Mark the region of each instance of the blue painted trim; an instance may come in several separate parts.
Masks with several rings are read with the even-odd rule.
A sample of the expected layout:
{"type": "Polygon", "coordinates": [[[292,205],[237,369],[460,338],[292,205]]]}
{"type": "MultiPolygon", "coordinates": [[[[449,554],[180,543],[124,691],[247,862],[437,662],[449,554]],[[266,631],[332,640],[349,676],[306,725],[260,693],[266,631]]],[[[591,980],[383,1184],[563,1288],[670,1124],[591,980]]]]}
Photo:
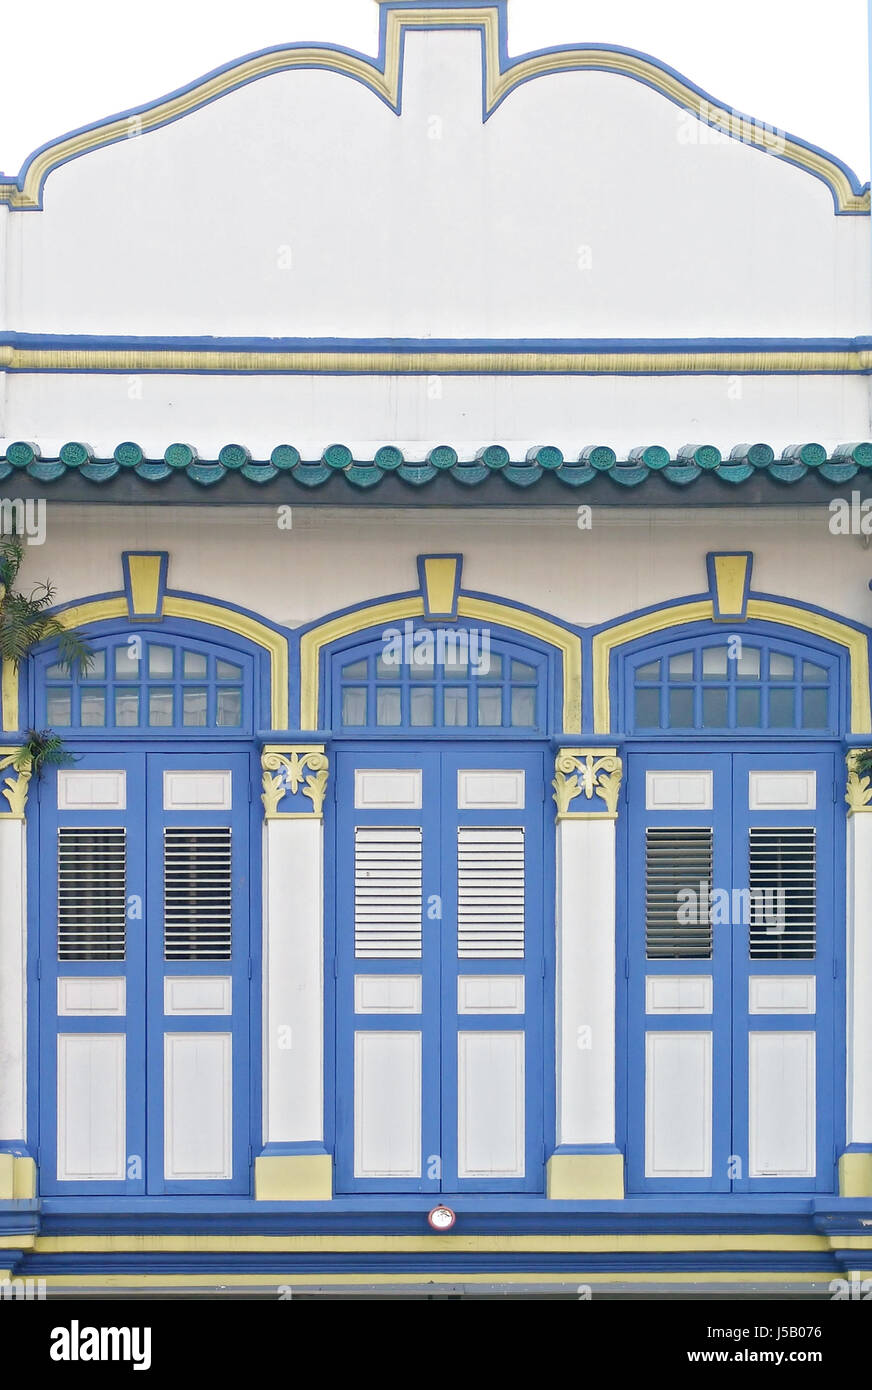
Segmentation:
{"type": "Polygon", "coordinates": [[[169,553],[164,551],[123,551],[122,556],[123,586],[128,605],[128,617],[131,622],[157,621],[161,618],[166,589],[169,553]],[[135,611],[134,605],[130,572],[130,561],[131,557],[158,557],[160,561],[156,607],[154,612],[140,614],[135,611]]]}
{"type": "MultiPolygon", "coordinates": [[[[494,0],[482,6],[495,12],[498,23],[498,74],[508,74],[529,58],[566,55],[566,64],[555,66],[554,73],[573,69],[569,56],[579,52],[602,54],[602,60],[583,71],[607,71],[642,83],[682,109],[687,109],[646,78],[626,71],[614,63],[614,55],[644,59],[667,77],[680,81],[704,102],[729,111],[742,130],[746,123],[765,129],[776,128],[733,109],[728,103],[722,103],[668,65],[651,56],[623,46],[603,44],[559,45],[512,58],[508,54],[507,13],[505,0],[494,0]]],[[[324,63],[292,64],[293,53],[313,46],[308,43],[296,43],[263,49],[223,65],[200,78],[157,99],[72,131],[41,146],[27,158],[17,177],[0,176],[0,191],[24,188],[27,174],[34,160],[73,137],[102,130],[115,122],[149,112],[176,98],[200,93],[199,97],[187,103],[184,112],[170,115],[153,128],[159,129],[220,98],[203,95],[215,78],[240,70],[249,60],[271,54],[288,53],[289,62],[276,68],[324,68],[324,63]]],[[[374,58],[338,44],[322,44],[318,46],[332,53],[352,56],[368,66],[374,76],[383,76],[386,68],[386,30],[389,10],[416,11],[427,5],[397,3],[381,6],[378,55],[374,58]]],[[[854,194],[859,195],[868,188],[844,162],[806,141],[784,132],[785,139],[809,152],[824,156],[844,174],[854,194]]],[[[361,83],[398,115],[402,113],[406,27],[400,31],[399,86],[395,105],[354,73],[341,74],[361,83]]],[[[830,189],[837,215],[869,215],[841,212],[833,184],[826,176],[798,163],[789,154],[753,145],[749,147],[787,162],[818,178],[830,189]]],[[[491,110],[487,109],[485,79],[486,74],[485,25],[472,19],[463,27],[480,31],[482,47],[482,120],[490,119],[505,97],[499,99],[491,110]]],[[[40,180],[37,208],[42,208],[45,182],[50,171],[95,149],[127,139],[127,131],[95,143],[82,153],[58,160],[40,180]]],[[[462,0],[443,0],[443,6],[461,11],[470,7],[462,0]]],[[[259,79],[249,76],[230,84],[228,93],[259,79]]],[[[541,74],[529,74],[510,90],[541,74]]],[[[425,27],[435,30],[449,27],[435,23],[425,27]]],[[[417,33],[425,26],[416,26],[417,33]]]]}
{"type": "Polygon", "coordinates": [[[718,622],[745,621],[753,564],[753,553],[749,551],[735,552],[721,552],[707,552],[706,565],[714,614],[714,620],[718,622]],[[718,588],[716,579],[715,558],[728,558],[743,558],[747,561],[740,610],[736,613],[725,613],[720,609],[718,588]]]}
{"type": "Polygon", "coordinates": [[[424,605],[424,618],[429,619],[455,620],[457,615],[457,607],[462,577],[463,554],[422,554],[416,557],[416,561],[421,593],[424,605]],[[455,562],[454,582],[450,608],[447,612],[440,612],[430,609],[428,589],[426,579],[425,563],[429,560],[451,560],[455,562]]]}
{"type": "Polygon", "coordinates": [[[590,353],[761,352],[863,352],[872,350],[872,336],[834,337],[621,337],[469,338],[351,337],[292,337],[99,334],[63,334],[8,330],[0,331],[0,346],[30,350],[104,350],[252,352],[383,352],[424,353],[491,352],[590,353]]]}

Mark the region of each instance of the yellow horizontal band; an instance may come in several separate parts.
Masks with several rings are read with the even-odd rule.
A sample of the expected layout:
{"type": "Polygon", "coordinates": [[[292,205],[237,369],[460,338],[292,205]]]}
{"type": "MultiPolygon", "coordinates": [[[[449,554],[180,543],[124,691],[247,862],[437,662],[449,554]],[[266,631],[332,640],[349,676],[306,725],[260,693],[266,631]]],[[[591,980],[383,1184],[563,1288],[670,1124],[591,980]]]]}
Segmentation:
{"type": "Polygon", "coordinates": [[[498,375],[509,374],[560,375],[805,374],[858,374],[872,371],[872,351],[791,351],[787,350],[631,352],[599,351],[397,351],[389,350],[291,351],[112,348],[28,348],[0,345],[0,370],[27,372],[96,371],[125,374],[140,372],[258,374],[283,373],[316,374],[359,374],[498,375]]]}
{"type": "Polygon", "coordinates": [[[700,1272],[696,1271],[647,1273],[621,1272],[603,1273],[573,1270],[564,1272],[515,1274],[502,1271],[447,1274],[433,1272],[417,1273],[399,1272],[392,1274],[377,1273],[307,1274],[289,1273],[238,1274],[231,1272],[216,1274],[119,1274],[99,1276],[43,1274],[47,1287],[104,1288],[192,1287],[203,1288],[263,1287],[267,1283],[293,1288],[299,1286],[388,1285],[556,1284],[621,1285],[654,1284],[734,1284],[748,1286],[759,1284],[828,1284],[832,1276],[826,1272],[760,1272],[736,1271],[700,1272]]]}
{"type": "Polygon", "coordinates": [[[38,1254],[82,1253],[221,1252],[290,1253],[358,1253],[381,1252],[428,1253],[580,1253],[613,1252],[629,1253],[658,1251],[672,1253],[780,1251],[827,1253],[831,1247],[826,1236],[803,1235],[731,1234],[685,1235],[655,1234],[621,1234],[546,1236],[526,1235],[468,1236],[332,1235],[282,1236],[242,1235],[115,1235],[36,1237],[35,1249],[38,1254]]]}

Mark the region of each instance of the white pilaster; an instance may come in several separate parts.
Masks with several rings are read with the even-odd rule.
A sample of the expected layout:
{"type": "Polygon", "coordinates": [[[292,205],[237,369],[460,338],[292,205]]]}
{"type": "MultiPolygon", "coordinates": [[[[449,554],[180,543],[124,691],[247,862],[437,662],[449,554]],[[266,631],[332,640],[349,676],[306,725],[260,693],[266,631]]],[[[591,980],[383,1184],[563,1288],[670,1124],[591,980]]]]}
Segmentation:
{"type": "Polygon", "coordinates": [[[589,1145],[614,1144],[615,1136],[615,821],[600,819],[562,821],[557,828],[558,880],[558,1145],[589,1145]]]}
{"type": "Polygon", "coordinates": [[[23,819],[1,816],[0,821],[0,1141],[24,1141],[26,1137],[26,895],[25,824],[23,819]]]}
{"type": "Polygon", "coordinates": [[[323,1140],[323,821],[313,818],[267,820],[264,829],[265,899],[264,950],[264,1134],[266,1143],[316,1142],[323,1140]]]}
{"type": "Polygon", "coordinates": [[[607,1199],[623,1197],[623,1157],[615,1150],[616,856],[616,819],[622,767],[615,749],[565,749],[557,757],[554,784],[557,818],[557,1149],[548,1162],[548,1195],[556,1199],[607,1199]]]}

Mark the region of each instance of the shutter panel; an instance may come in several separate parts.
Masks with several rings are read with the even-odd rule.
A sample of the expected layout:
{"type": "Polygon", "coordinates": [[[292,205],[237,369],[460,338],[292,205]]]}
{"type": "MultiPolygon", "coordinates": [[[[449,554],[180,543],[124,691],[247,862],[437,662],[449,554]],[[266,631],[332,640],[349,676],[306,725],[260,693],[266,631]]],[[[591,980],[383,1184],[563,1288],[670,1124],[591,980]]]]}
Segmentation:
{"type": "Polygon", "coordinates": [[[198,829],[167,827],[164,831],[164,904],[165,960],[221,960],[231,958],[231,906],[232,896],[231,831],[229,827],[198,829]]]}
{"type": "Polygon", "coordinates": [[[712,951],[712,934],[710,916],[712,877],[712,830],[708,828],[650,828],[646,828],[646,954],[648,959],[709,959],[712,951]],[[681,890],[692,890],[695,898],[678,897],[681,890]]]}
{"type": "Polygon", "coordinates": [[[58,828],[58,960],[124,960],[126,947],[126,832],[122,827],[102,829],[58,828]]]}
{"type": "Polygon", "coordinates": [[[373,827],[355,827],[355,879],[354,904],[355,956],[359,958],[420,958],[422,953],[422,831],[420,827],[373,827]]]}
{"type": "Polygon", "coordinates": [[[458,955],[462,958],[523,958],[525,950],[525,924],[524,920],[525,886],[524,831],[522,827],[497,828],[461,827],[458,831],[458,955]]]}
{"type": "Polygon", "coordinates": [[[754,828],[750,830],[749,859],[750,905],[750,955],[752,959],[814,959],[816,949],[816,853],[815,828],[754,828]]]}

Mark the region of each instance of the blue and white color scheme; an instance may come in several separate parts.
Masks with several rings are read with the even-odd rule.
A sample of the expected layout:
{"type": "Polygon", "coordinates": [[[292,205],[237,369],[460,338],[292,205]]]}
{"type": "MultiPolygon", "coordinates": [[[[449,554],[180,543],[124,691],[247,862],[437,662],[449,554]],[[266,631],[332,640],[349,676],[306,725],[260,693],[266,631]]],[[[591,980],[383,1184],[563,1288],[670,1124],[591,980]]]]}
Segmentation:
{"type": "Polygon", "coordinates": [[[65,665],[56,629],[0,675],[0,1275],[45,1279],[52,1294],[357,1288],[362,1285],[706,1291],[813,1298],[835,1278],[872,1276],[872,561],[867,547],[872,291],[869,191],[838,158],[711,98],[660,56],[587,43],[510,58],[504,0],[385,0],[378,56],[297,42],[245,57],[167,96],[48,143],[0,188],[0,524],[23,535],[22,590],[50,578],[54,618],[90,643],[87,667],[65,665]],[[33,737],[51,730],[68,760],[40,767],[33,737]],[[440,1201],[457,1215],[443,1232],[427,1223],[440,1201]]]}

